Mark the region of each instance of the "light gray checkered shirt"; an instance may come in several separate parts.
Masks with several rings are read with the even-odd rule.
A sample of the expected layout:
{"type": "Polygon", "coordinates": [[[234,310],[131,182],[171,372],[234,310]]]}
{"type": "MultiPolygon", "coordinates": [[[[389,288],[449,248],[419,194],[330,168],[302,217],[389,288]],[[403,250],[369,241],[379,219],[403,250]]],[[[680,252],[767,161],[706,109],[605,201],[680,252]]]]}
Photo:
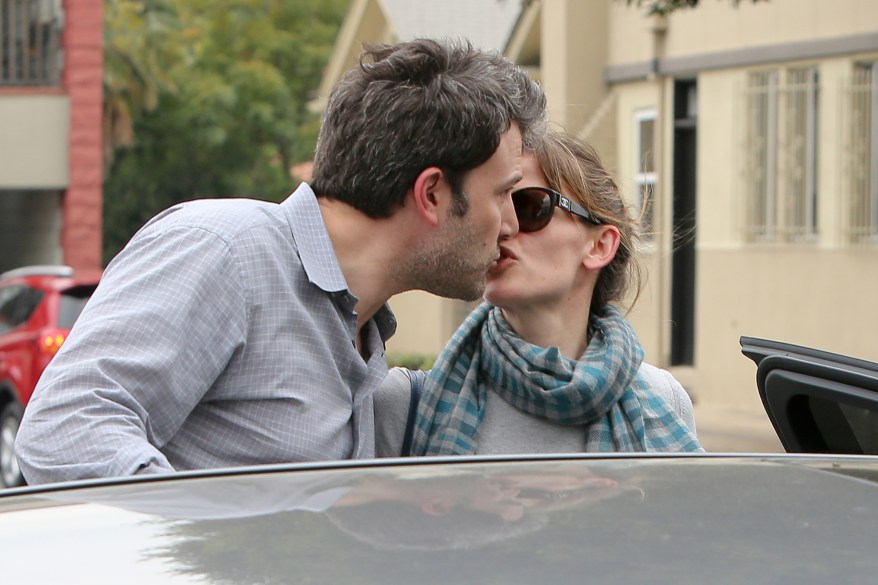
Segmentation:
{"type": "Polygon", "coordinates": [[[101,283],[59,353],[46,370],[26,410],[15,446],[25,477],[32,484],[73,479],[267,463],[373,457],[374,449],[372,395],[387,373],[383,342],[395,331],[395,319],[386,305],[367,326],[368,364],[355,349],[356,322],[355,303],[339,267],[313,192],[305,183],[280,205],[253,200],[199,200],[171,207],[145,225],[106,270],[101,283]]]}

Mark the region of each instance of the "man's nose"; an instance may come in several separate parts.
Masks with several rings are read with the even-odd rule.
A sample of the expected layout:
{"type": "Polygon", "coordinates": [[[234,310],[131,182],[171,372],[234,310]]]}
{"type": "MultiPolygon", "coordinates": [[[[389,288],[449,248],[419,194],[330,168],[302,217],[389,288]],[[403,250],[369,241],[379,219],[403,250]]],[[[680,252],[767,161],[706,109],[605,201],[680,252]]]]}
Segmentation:
{"type": "Polygon", "coordinates": [[[506,239],[515,236],[519,230],[519,226],[513,202],[510,196],[504,202],[501,208],[501,222],[500,239],[506,239]]]}

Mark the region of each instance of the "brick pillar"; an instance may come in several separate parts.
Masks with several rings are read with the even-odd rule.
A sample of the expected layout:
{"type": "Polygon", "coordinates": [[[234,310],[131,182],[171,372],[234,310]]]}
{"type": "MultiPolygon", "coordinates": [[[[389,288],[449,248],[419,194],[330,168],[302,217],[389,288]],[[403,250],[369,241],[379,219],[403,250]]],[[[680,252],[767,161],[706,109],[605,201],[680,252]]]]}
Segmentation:
{"type": "Polygon", "coordinates": [[[69,169],[69,181],[63,202],[63,220],[61,238],[64,262],[78,269],[93,269],[102,267],[102,130],[101,126],[102,114],[103,17],[102,0],[64,0],[65,24],[62,39],[64,53],[63,86],[70,100],[69,169]]]}

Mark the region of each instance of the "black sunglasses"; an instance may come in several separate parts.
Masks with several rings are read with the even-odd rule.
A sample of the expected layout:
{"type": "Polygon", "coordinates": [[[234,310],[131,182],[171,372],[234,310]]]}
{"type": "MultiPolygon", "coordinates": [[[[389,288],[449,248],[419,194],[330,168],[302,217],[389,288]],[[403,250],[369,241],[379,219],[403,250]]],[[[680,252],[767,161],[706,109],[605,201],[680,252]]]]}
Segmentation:
{"type": "Polygon", "coordinates": [[[556,206],[576,215],[595,225],[604,223],[580,205],[556,191],[543,187],[525,187],[512,192],[511,196],[519,226],[519,232],[533,232],[543,229],[550,222],[556,206]]]}

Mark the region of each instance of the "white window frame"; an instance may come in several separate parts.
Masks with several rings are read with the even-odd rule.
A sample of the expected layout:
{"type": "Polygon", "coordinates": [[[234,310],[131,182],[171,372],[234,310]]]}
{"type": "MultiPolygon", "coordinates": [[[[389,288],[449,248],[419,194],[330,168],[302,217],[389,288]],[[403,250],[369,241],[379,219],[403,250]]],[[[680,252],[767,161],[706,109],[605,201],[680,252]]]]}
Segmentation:
{"type": "Polygon", "coordinates": [[[643,170],[644,162],[641,155],[643,151],[642,134],[642,126],[644,122],[651,121],[653,125],[653,142],[658,138],[658,125],[656,109],[646,109],[634,112],[633,166],[634,172],[633,182],[635,186],[634,201],[635,208],[641,216],[645,210],[647,214],[646,218],[641,217],[644,238],[645,242],[651,243],[655,241],[656,221],[656,205],[655,198],[657,179],[655,152],[655,143],[649,150],[652,161],[653,171],[647,172],[643,170]],[[644,206],[644,193],[648,193],[649,199],[645,208],[644,206]]]}

